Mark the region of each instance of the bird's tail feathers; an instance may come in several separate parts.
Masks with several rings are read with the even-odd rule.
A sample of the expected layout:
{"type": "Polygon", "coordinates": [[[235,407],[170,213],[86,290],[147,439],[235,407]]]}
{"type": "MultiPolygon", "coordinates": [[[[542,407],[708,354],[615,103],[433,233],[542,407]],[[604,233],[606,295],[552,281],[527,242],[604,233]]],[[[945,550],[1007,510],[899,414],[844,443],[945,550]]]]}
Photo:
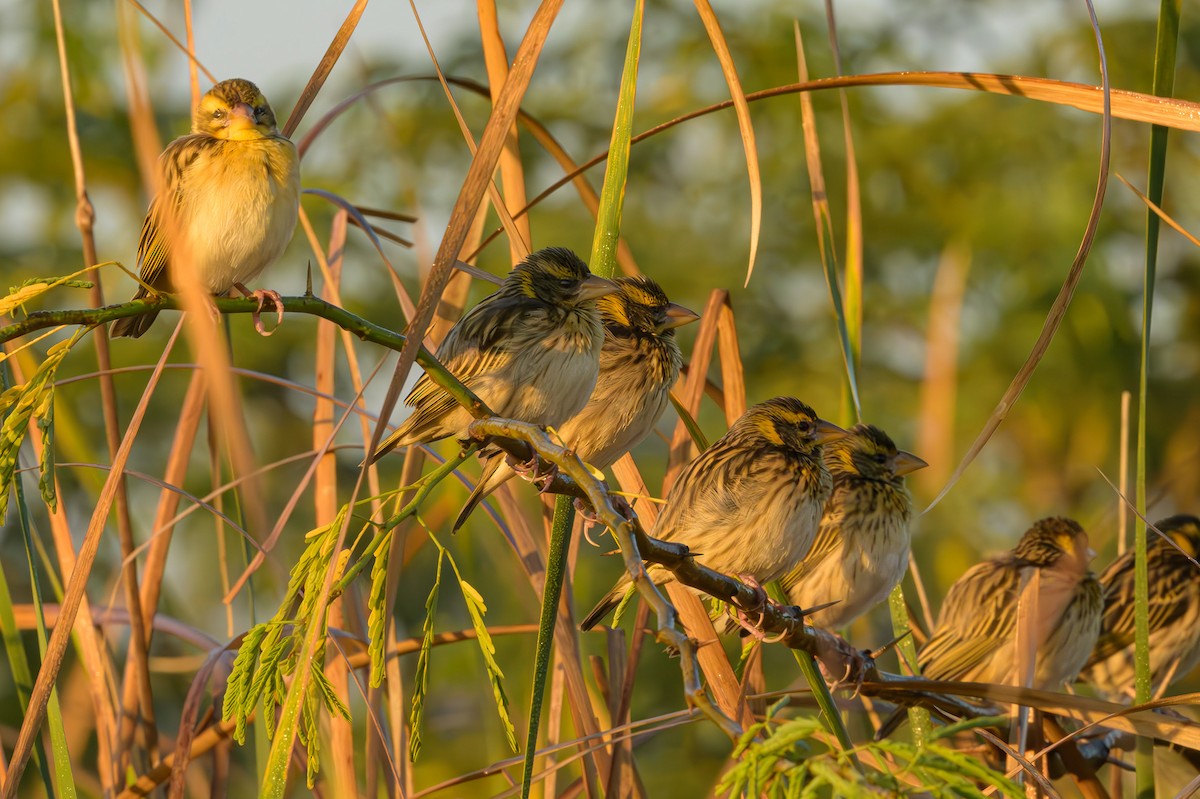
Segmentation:
{"type": "Polygon", "coordinates": [[[516,473],[505,463],[505,455],[502,451],[485,460],[479,480],[454,522],[451,532],[456,532],[460,529],[477,506],[501,485],[513,477],[516,473]]]}
{"type": "Polygon", "coordinates": [[[123,337],[138,338],[148,331],[158,315],[158,311],[153,311],[135,316],[125,317],[113,321],[109,330],[110,337],[123,337]]]}

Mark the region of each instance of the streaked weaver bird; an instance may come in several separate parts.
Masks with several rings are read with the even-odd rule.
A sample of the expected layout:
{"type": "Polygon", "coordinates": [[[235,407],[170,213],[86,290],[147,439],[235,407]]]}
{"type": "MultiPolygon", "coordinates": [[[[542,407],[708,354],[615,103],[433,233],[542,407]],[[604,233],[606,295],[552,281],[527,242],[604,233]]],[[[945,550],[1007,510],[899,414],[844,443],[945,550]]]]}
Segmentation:
{"type": "MultiPolygon", "coordinates": [[[[450,330],[435,357],[498,416],[541,425],[560,425],[585,406],[595,384],[604,334],[595,300],[618,290],[615,283],[591,274],[586,264],[567,248],[553,247],[534,252],[510,271],[498,290],[478,303],[450,330]]],[[[456,436],[465,440],[472,415],[423,373],[404,402],[414,412],[376,448],[372,463],[394,448],[456,436]]]]}
{"type": "MultiPolygon", "coordinates": [[[[269,300],[282,315],[282,303],[277,292],[266,290],[249,291],[244,284],[254,279],[283,252],[291,238],[299,214],[299,162],[295,146],[277,129],[275,114],[261,91],[250,80],[234,79],[219,82],[204,95],[192,114],[192,133],[173,140],[159,157],[162,192],[155,197],[145,218],[138,245],[137,261],[142,284],[132,299],[146,298],[153,292],[179,291],[181,282],[172,278],[171,270],[182,264],[193,270],[202,289],[215,296],[224,296],[234,289],[259,300],[259,311],[269,300]]],[[[139,337],[149,329],[157,315],[157,311],[115,320],[110,330],[113,336],[139,337]]],[[[255,326],[263,332],[256,314],[255,326]]]]}
{"type": "MultiPolygon", "coordinates": [[[[1186,675],[1200,662],[1200,563],[1200,519],[1191,515],[1174,515],[1153,524],[1162,535],[1149,530],[1147,542],[1149,653],[1152,688],[1154,694],[1186,675]]],[[[1106,593],[1101,634],[1081,676],[1111,698],[1132,698],[1134,691],[1134,552],[1131,548],[1106,568],[1099,579],[1106,593]]]]}
{"type": "Polygon", "coordinates": [[[826,607],[806,616],[807,623],[829,629],[844,627],[884,600],[902,578],[908,566],[911,540],[909,526],[912,513],[912,500],[903,476],[929,465],[922,459],[898,448],[885,432],[874,425],[856,424],[847,435],[824,446],[824,461],[832,476],[833,486],[830,499],[826,502],[814,544],[801,563],[782,578],[781,583],[789,602],[802,608],[826,607]]]}
{"type": "MultiPolygon", "coordinates": [[[[803,559],[813,542],[824,503],[831,493],[832,481],[822,458],[822,445],[847,434],[841,428],[819,418],[811,408],[794,397],[777,397],[748,409],[721,438],[683,469],[667,498],[667,505],[650,535],[663,540],[687,545],[698,563],[718,572],[738,576],[753,587],[781,577],[803,559]]],[[[579,625],[584,631],[592,628],[614,608],[632,587],[626,573],[579,625]]],[[[660,585],[674,579],[670,571],[650,565],[648,574],[660,585]]]]}
{"type": "Polygon", "coordinates": [[[936,680],[978,682],[1052,689],[1074,680],[1086,661],[1100,633],[1103,599],[1100,584],[1088,567],[1093,556],[1087,534],[1077,522],[1062,516],[1041,519],[1025,532],[1013,551],[974,566],[953,584],[943,602],[936,627],[917,657],[923,677],[936,680]],[[1030,626],[1025,633],[1035,659],[1019,663],[1025,647],[1018,645],[1018,601],[1028,608],[1030,626]],[[1021,672],[1032,665],[1027,682],[1021,672]]]}
{"type": "MultiPolygon", "coordinates": [[[[668,404],[669,391],[678,378],[682,360],[674,329],[700,318],[695,313],[669,300],[660,286],[648,277],[617,277],[617,292],[601,297],[597,303],[604,329],[604,342],[600,354],[598,379],[586,406],[557,429],[560,439],[587,463],[604,470],[650,434],[668,404]]],[[[481,501],[518,472],[506,462],[504,453],[498,452],[485,457],[482,475],[452,527],[458,530],[481,501]]]]}

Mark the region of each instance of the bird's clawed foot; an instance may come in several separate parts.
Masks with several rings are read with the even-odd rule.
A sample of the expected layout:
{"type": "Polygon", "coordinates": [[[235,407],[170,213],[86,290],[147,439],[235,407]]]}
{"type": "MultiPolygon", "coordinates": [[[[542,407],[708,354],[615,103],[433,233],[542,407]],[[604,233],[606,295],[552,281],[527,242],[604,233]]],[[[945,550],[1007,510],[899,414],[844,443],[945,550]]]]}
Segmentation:
{"type": "Polygon", "coordinates": [[[284,313],[283,301],[279,293],[273,290],[261,289],[250,291],[241,283],[237,283],[234,287],[246,297],[256,299],[257,307],[252,316],[255,329],[262,337],[273,335],[274,329],[268,332],[263,325],[261,314],[265,307],[269,304],[275,308],[277,317],[277,327],[282,324],[284,313]]]}
{"type": "Polygon", "coordinates": [[[515,472],[527,481],[533,484],[540,492],[544,492],[558,475],[558,468],[556,464],[550,463],[544,467],[536,454],[533,454],[527,462],[515,462],[515,459],[509,459],[509,463],[515,472]]]}
{"type": "Polygon", "coordinates": [[[762,628],[766,610],[770,606],[779,605],[771,600],[760,583],[753,575],[738,573],[737,578],[753,591],[755,596],[753,600],[757,608],[758,617],[757,621],[753,621],[747,613],[739,608],[731,607],[731,616],[736,623],[748,632],[750,636],[763,643],[773,643],[782,639],[783,633],[773,636],[768,636],[762,628]]]}

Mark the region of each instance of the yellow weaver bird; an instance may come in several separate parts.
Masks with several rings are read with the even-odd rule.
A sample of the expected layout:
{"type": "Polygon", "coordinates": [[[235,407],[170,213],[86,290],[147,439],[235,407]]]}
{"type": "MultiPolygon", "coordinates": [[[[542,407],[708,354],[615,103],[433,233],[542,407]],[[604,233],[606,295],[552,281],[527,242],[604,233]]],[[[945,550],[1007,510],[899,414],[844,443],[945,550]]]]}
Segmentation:
{"type": "MultiPolygon", "coordinates": [[[[508,273],[499,289],[476,305],[450,331],[436,353],[438,360],[499,416],[541,425],[559,425],[583,408],[595,386],[604,334],[596,304],[598,298],[618,290],[615,283],[591,274],[586,264],[567,248],[548,248],[533,253],[508,273]]],[[[452,436],[467,439],[466,429],[474,417],[423,373],[405,401],[414,412],[381,443],[371,459],[372,463],[394,448],[435,441],[452,436]]]]}
{"type": "MultiPolygon", "coordinates": [[[[163,192],[152,201],[140,234],[137,258],[142,284],[133,299],[143,299],[153,292],[178,290],[170,275],[172,254],[186,248],[188,264],[205,290],[219,297],[236,288],[246,296],[257,297],[261,308],[268,297],[282,314],[282,304],[276,291],[248,291],[245,286],[282,253],[291,238],[298,217],[299,169],[296,147],[278,131],[273,110],[259,89],[248,80],[234,79],[219,82],[203,96],[193,113],[192,132],[171,142],[159,158],[163,192]]],[[[113,336],[143,336],[157,316],[157,311],[115,320],[110,331],[113,336]]]]}
{"type": "MultiPolygon", "coordinates": [[[[605,333],[596,385],[585,407],[556,429],[560,437],[583,461],[604,470],[644,439],[653,429],[667,406],[669,391],[677,380],[683,359],[673,330],[700,317],[681,305],[671,302],[659,285],[648,277],[617,277],[617,292],[601,297],[597,302],[605,333]]],[[[518,472],[506,462],[504,453],[496,453],[487,458],[479,481],[454,523],[454,531],[460,528],[479,503],[518,472]]]]}
{"type": "Polygon", "coordinates": [[[935,629],[917,658],[924,678],[1023,686],[1019,666],[1023,649],[1017,642],[1018,601],[1028,604],[1030,625],[1027,632],[1034,659],[1030,688],[1053,689],[1074,680],[1087,660],[1100,633],[1103,600],[1101,585],[1088,567],[1093,555],[1086,532],[1077,522],[1063,517],[1049,517],[1034,523],[1011,552],[972,567],[948,590],[935,629]]]}
{"type": "MultiPolygon", "coordinates": [[[[829,472],[822,460],[822,445],[847,434],[844,430],[817,417],[811,408],[793,397],[777,397],[746,410],[728,432],[685,468],[667,497],[667,506],[650,534],[658,539],[687,545],[698,563],[721,573],[736,575],[752,586],[780,578],[805,557],[815,537],[823,506],[830,495],[832,485],[829,472]]],[[[579,625],[583,631],[592,628],[620,602],[633,585],[626,573],[579,625]]],[[[653,565],[648,570],[656,585],[674,579],[670,571],[653,565]]]]}
{"type": "Polygon", "coordinates": [[[859,424],[850,429],[847,436],[824,446],[824,461],[833,479],[832,495],[825,505],[814,544],[803,561],[780,580],[790,603],[805,609],[835,603],[806,617],[806,623],[829,629],[844,627],[881,602],[900,581],[907,568],[911,541],[909,526],[913,505],[903,477],[928,465],[923,459],[897,448],[889,436],[875,425],[859,424]]]}
{"type": "MultiPolygon", "coordinates": [[[[1200,661],[1200,555],[1200,519],[1190,515],[1177,515],[1156,522],[1154,526],[1163,536],[1148,530],[1147,553],[1148,583],[1149,657],[1153,692],[1156,696],[1160,690],[1188,674],[1200,661]]],[[[1133,656],[1135,632],[1134,597],[1134,551],[1130,549],[1103,571],[1100,580],[1106,592],[1102,631],[1082,676],[1111,698],[1120,699],[1133,697],[1135,674],[1133,656]]]]}

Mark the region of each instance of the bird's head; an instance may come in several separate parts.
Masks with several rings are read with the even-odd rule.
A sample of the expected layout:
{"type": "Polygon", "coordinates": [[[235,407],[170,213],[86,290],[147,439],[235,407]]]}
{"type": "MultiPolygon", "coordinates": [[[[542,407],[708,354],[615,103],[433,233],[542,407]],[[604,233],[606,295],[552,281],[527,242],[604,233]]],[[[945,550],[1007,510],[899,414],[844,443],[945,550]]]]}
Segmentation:
{"type": "Polygon", "coordinates": [[[662,288],[653,280],[645,276],[631,277],[622,276],[615,279],[618,291],[603,297],[597,302],[605,327],[618,334],[629,331],[634,334],[673,337],[674,329],[697,320],[699,316],[690,310],[678,304],[670,302],[662,288]]]}
{"type": "MultiPolygon", "coordinates": [[[[1200,557],[1200,521],[1197,517],[1185,514],[1180,514],[1156,522],[1154,526],[1163,534],[1186,556],[1194,560],[1200,557]]],[[[1164,546],[1171,547],[1167,542],[1162,542],[1164,546]]]]}
{"type": "Polygon", "coordinates": [[[242,79],[230,79],[218,83],[204,95],[194,111],[192,129],[193,133],[205,134],[219,139],[232,140],[254,140],[279,134],[273,110],[263,94],[252,82],[242,79]]]}
{"type": "Polygon", "coordinates": [[[929,466],[924,460],[911,453],[898,449],[890,437],[881,429],[874,425],[860,423],[849,429],[847,435],[832,442],[823,451],[824,459],[831,473],[853,475],[872,480],[900,483],[904,475],[929,466]]]}
{"type": "Polygon", "coordinates": [[[540,300],[551,305],[568,308],[575,307],[618,291],[617,284],[604,278],[591,274],[586,264],[568,248],[552,247],[534,252],[514,268],[505,279],[506,287],[526,297],[540,300]]]}
{"type": "Polygon", "coordinates": [[[780,396],[750,408],[735,424],[731,431],[738,435],[756,438],[768,445],[805,453],[812,452],[815,448],[846,436],[847,431],[818,417],[811,407],[793,397],[780,396]]]}
{"type": "Polygon", "coordinates": [[[1082,573],[1096,554],[1090,547],[1087,532],[1075,521],[1065,517],[1048,517],[1038,521],[1026,531],[1013,551],[1017,557],[1034,565],[1043,566],[1066,567],[1082,573]]]}

